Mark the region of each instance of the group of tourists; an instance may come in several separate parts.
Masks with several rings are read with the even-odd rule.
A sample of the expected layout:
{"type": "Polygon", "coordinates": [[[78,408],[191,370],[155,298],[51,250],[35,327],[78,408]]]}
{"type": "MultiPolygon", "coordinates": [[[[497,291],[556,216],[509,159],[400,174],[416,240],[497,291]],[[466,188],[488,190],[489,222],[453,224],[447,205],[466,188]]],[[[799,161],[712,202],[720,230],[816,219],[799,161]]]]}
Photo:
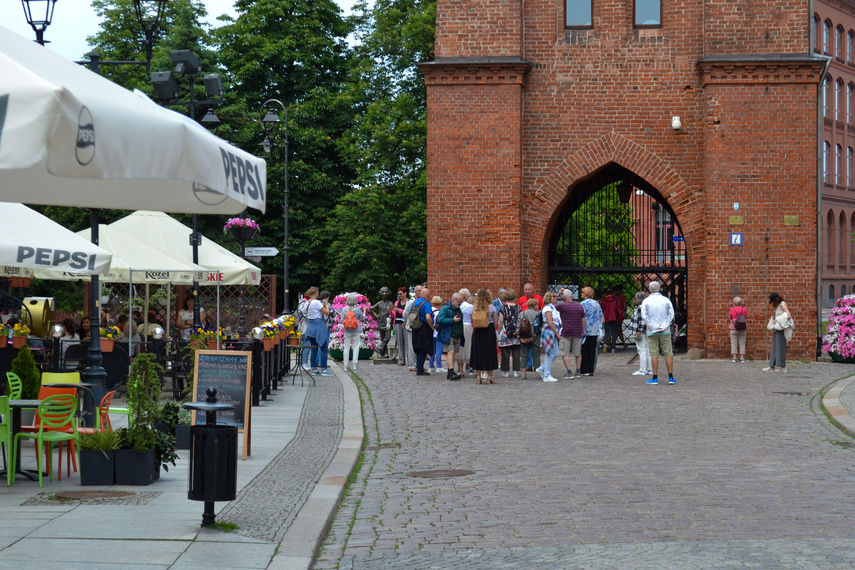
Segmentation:
{"type": "MultiPolygon", "coordinates": [[[[495,299],[490,289],[482,288],[474,296],[466,287],[454,293],[446,303],[427,288],[417,285],[414,298],[408,300],[405,288],[399,292],[400,317],[397,321],[398,365],[410,365],[419,377],[435,372],[445,372],[448,380],[458,380],[467,374],[475,377],[478,383],[495,384],[494,371],[500,370],[504,376],[528,378],[528,372],[533,371],[545,382],[558,382],[551,372],[554,361],[561,357],[566,370],[563,379],[595,375],[599,340],[604,337],[606,350],[614,351],[617,340],[622,336],[622,323],[625,318],[626,303],[619,291],[611,290],[598,304],[592,287],[581,288],[581,302],[576,300],[572,290],[547,291],[542,297],[536,293],[531,283],[526,283],[521,298],[513,288],[500,288],[495,299]]],[[[638,293],[631,328],[635,334],[641,365],[636,374],[650,374],[649,384],[658,384],[658,357],[665,356],[669,384],[676,384],[673,374],[672,324],[675,314],[671,301],[660,293],[660,283],[652,282],[649,286],[650,295],[644,292],[638,293]]]]}

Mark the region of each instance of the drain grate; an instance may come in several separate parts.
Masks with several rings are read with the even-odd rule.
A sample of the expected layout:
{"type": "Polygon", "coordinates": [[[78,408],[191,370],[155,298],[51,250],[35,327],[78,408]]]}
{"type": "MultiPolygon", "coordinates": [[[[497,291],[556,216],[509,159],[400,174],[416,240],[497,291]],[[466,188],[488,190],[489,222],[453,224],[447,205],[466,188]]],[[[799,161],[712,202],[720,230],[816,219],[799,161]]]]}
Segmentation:
{"type": "Polygon", "coordinates": [[[427,471],[416,471],[408,473],[409,476],[414,477],[431,478],[454,477],[468,476],[474,474],[474,471],[466,470],[429,470],[427,471]]]}
{"type": "Polygon", "coordinates": [[[56,493],[55,496],[60,499],[79,500],[115,499],[123,499],[135,495],[131,492],[121,491],[91,490],[84,491],[67,491],[56,493]]]}
{"type": "Polygon", "coordinates": [[[810,394],[809,392],[797,391],[775,391],[774,394],[777,394],[791,396],[809,396],[810,394]]]}

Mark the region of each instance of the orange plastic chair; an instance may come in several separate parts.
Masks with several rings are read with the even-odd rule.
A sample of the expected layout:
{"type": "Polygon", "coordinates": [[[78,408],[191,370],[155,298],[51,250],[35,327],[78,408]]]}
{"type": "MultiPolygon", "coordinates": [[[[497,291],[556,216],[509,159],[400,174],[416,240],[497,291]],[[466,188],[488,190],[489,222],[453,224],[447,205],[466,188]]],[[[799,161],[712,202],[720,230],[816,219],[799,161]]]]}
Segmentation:
{"type": "MultiPolygon", "coordinates": [[[[51,460],[50,447],[54,441],[59,442],[67,441],[72,442],[78,438],[74,421],[78,404],[76,395],[60,394],[46,398],[40,404],[37,411],[37,421],[39,428],[38,433],[19,433],[15,435],[11,457],[12,482],[14,478],[16,450],[22,437],[35,439],[37,443],[37,449],[41,445],[46,446],[47,450],[46,457],[49,473],[51,473],[51,460]],[[72,426],[72,433],[66,433],[65,428],[72,426]]],[[[43,471],[41,458],[41,454],[37,454],[37,461],[39,476],[39,487],[42,487],[42,475],[43,471]]],[[[60,466],[58,470],[61,474],[62,453],[59,457],[60,466]]]]}
{"type": "Polygon", "coordinates": [[[117,391],[110,391],[103,397],[99,407],[99,425],[95,428],[78,427],[77,430],[79,434],[93,434],[96,430],[103,431],[113,431],[112,425],[109,415],[111,403],[117,391]]]}
{"type": "MultiPolygon", "coordinates": [[[[68,395],[73,396],[77,402],[77,390],[74,388],[54,388],[42,386],[39,391],[38,399],[43,400],[56,395],[68,395]]],[[[66,451],[67,471],[67,476],[70,476],[72,465],[75,472],[77,472],[76,455],[76,448],[74,444],[74,440],[69,440],[69,444],[66,451]]],[[[41,428],[39,417],[37,413],[35,425],[31,426],[21,426],[20,432],[25,433],[35,433],[39,432],[41,428]]],[[[61,480],[61,457],[64,445],[64,440],[59,440],[59,451],[60,457],[59,464],[58,481],[61,480]]],[[[49,443],[45,448],[45,454],[48,455],[52,452],[49,443]]],[[[37,456],[39,455],[38,442],[34,440],[37,456]]],[[[48,465],[50,465],[50,459],[48,456],[48,465]]],[[[48,431],[54,429],[49,427],[48,431]]]]}

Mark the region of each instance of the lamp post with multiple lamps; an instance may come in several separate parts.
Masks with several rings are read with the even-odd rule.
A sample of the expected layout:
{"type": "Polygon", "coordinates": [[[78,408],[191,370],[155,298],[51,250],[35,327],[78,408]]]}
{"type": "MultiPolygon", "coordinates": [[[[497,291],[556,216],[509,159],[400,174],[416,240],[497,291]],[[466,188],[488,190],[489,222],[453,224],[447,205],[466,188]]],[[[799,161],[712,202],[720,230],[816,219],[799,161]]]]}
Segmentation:
{"type": "MultiPolygon", "coordinates": [[[[201,64],[198,58],[189,50],[175,50],[170,52],[170,57],[175,67],[174,71],[156,72],[151,74],[151,83],[158,98],[173,105],[188,105],[188,116],[195,121],[195,104],[207,104],[212,105],[221,103],[222,83],[220,74],[208,74],[203,77],[207,98],[198,102],[195,98],[195,80],[201,69],[201,64]],[[178,98],[179,86],[174,74],[189,76],[189,101],[172,101],[178,98]]],[[[199,265],[198,249],[201,244],[201,235],[198,231],[198,214],[192,214],[192,232],[190,236],[190,244],[192,248],[193,263],[199,265]]],[[[194,314],[194,328],[201,328],[201,308],[199,300],[199,281],[194,279],[193,286],[194,314]]],[[[209,109],[202,122],[206,127],[210,125],[218,126],[220,121],[213,113],[213,109],[209,109]]]]}
{"type": "Polygon", "coordinates": [[[284,283],[283,314],[289,310],[289,256],[290,252],[289,239],[289,183],[288,162],[289,158],[288,123],[287,109],[283,103],[276,99],[270,99],[263,103],[260,110],[260,121],[265,134],[265,138],[261,145],[264,151],[270,155],[271,162],[274,158],[274,150],[281,144],[283,151],[284,174],[283,217],[284,234],[283,243],[283,279],[284,283]],[[284,116],[284,121],[280,119],[279,114],[270,108],[275,105],[280,108],[284,116]],[[282,142],[278,141],[280,128],[283,129],[282,142]]]}
{"type": "MultiPolygon", "coordinates": [[[[93,72],[98,73],[100,65],[146,65],[149,69],[154,39],[162,21],[163,13],[167,0],[133,0],[137,21],[145,35],[144,45],[146,53],[146,61],[101,61],[97,53],[90,54],[90,61],[77,63],[88,64],[93,72]]],[[[104,386],[107,375],[102,365],[103,359],[100,342],[100,280],[98,274],[92,274],[90,285],[91,326],[89,347],[87,353],[87,366],[83,369],[82,378],[84,382],[104,386]]],[[[21,0],[27,21],[36,33],[36,41],[43,46],[46,42],[44,38],[44,31],[52,21],[56,0],[21,0]]],[[[97,246],[99,242],[98,230],[100,221],[100,213],[98,209],[90,210],[91,242],[97,246]]]]}

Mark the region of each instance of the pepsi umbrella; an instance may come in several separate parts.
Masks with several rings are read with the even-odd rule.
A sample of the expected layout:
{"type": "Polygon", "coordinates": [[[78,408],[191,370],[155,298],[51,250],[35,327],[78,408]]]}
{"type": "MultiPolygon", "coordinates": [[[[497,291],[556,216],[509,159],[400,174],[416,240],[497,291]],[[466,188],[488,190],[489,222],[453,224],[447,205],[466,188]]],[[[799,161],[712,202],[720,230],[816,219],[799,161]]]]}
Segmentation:
{"type": "Polygon", "coordinates": [[[159,106],[141,93],[132,92],[0,26],[0,200],[26,203],[114,209],[155,209],[170,212],[221,214],[236,214],[248,207],[265,211],[266,169],[264,161],[230,145],[187,117],[159,106]]]}
{"type": "Polygon", "coordinates": [[[57,272],[73,272],[79,275],[87,275],[105,273],[111,266],[112,254],[77,235],[37,212],[21,204],[0,202],[0,275],[29,277],[33,275],[33,270],[41,270],[57,272]]]}

